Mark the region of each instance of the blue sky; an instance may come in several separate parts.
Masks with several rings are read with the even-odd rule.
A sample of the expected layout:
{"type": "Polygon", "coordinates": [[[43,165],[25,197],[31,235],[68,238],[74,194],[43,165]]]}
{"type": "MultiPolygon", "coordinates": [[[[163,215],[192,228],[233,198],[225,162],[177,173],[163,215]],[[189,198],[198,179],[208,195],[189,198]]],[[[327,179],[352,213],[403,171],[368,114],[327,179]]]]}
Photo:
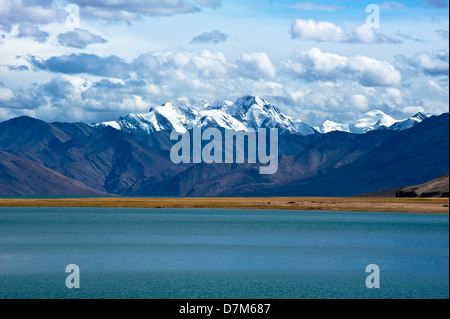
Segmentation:
{"type": "Polygon", "coordinates": [[[374,109],[379,109],[400,120],[421,111],[436,115],[448,111],[449,95],[448,73],[449,57],[448,25],[449,19],[448,0],[385,1],[329,1],[139,0],[0,0],[0,121],[22,115],[29,115],[49,121],[88,122],[112,120],[132,112],[147,112],[149,108],[169,101],[180,104],[194,104],[199,101],[232,100],[247,94],[258,95],[278,106],[285,113],[299,118],[312,125],[318,125],[326,119],[345,121],[374,109]],[[366,7],[375,3],[380,11],[379,29],[368,25],[366,7]],[[79,10],[79,25],[71,13],[73,8],[79,10]]]}

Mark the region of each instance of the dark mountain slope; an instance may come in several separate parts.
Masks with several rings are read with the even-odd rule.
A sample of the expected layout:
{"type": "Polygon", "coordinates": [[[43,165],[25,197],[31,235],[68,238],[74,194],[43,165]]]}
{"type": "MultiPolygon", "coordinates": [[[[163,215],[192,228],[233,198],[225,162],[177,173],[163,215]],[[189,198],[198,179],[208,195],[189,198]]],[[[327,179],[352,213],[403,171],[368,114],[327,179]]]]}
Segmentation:
{"type": "Polygon", "coordinates": [[[151,180],[156,188],[157,183],[185,169],[184,165],[176,165],[171,162],[169,152],[170,148],[167,132],[160,132],[159,136],[141,137],[118,131],[110,127],[97,129],[81,123],[48,123],[27,117],[21,117],[0,123],[0,149],[45,166],[70,178],[80,181],[88,186],[101,191],[118,194],[133,194],[133,187],[144,180],[151,180]]]}
{"type": "Polygon", "coordinates": [[[66,177],[61,174],[32,161],[15,156],[6,152],[0,151],[0,193],[4,196],[22,196],[20,195],[30,196],[109,196],[109,194],[95,190],[78,181],[66,177]]]}
{"type": "MultiPolygon", "coordinates": [[[[399,133],[395,131],[375,131],[363,135],[338,132],[334,132],[321,136],[309,136],[307,140],[285,134],[279,136],[279,145],[298,145],[298,153],[291,153],[288,147],[280,149],[278,171],[272,175],[259,175],[259,164],[197,164],[164,182],[158,190],[162,193],[152,195],[211,196],[238,196],[246,194],[258,195],[265,190],[285,185],[296,180],[310,178],[319,174],[323,174],[354,162],[390,138],[399,133]]],[[[296,146],[291,146],[292,150],[296,146]]]]}
{"type": "Polygon", "coordinates": [[[244,195],[299,196],[347,196],[401,187],[423,183],[439,176],[448,174],[449,170],[449,115],[447,113],[440,116],[434,116],[425,120],[411,129],[398,133],[351,164],[320,174],[311,178],[301,179],[279,187],[270,187],[258,193],[248,193],[244,195]]]}
{"type": "MultiPolygon", "coordinates": [[[[99,191],[130,196],[172,195],[179,196],[347,196],[419,184],[449,173],[449,129],[448,114],[429,118],[410,129],[402,131],[378,130],[363,134],[354,134],[338,132],[305,136],[284,133],[279,135],[279,163],[277,173],[272,175],[259,175],[259,164],[173,164],[170,159],[170,150],[175,141],[170,141],[170,132],[162,131],[147,135],[135,135],[116,130],[110,127],[97,128],[81,123],[48,123],[28,117],[21,117],[0,123],[0,150],[27,160],[21,163],[41,170],[44,166],[51,170],[99,191]]],[[[14,189],[12,185],[16,185],[20,193],[26,194],[26,189],[19,187],[24,178],[12,173],[14,168],[4,169],[1,189],[9,192],[14,189]]],[[[40,189],[32,184],[38,180],[34,178],[28,182],[33,194],[45,196],[47,190],[53,194],[56,190],[42,189],[42,194],[34,193],[40,189]]],[[[66,194],[64,186],[61,192],[66,194]]]]}

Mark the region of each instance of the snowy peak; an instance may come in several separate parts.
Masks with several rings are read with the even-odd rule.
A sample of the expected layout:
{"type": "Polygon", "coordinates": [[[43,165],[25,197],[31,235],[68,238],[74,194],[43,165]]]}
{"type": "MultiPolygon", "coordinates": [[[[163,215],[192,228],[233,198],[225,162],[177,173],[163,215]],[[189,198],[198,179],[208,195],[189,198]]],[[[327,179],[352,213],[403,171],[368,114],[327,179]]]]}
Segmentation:
{"type": "Polygon", "coordinates": [[[225,106],[226,110],[230,115],[238,117],[245,115],[252,107],[260,108],[264,108],[265,105],[270,105],[267,103],[262,99],[256,96],[246,96],[238,99],[235,103],[230,106],[225,106]]]}
{"type": "Polygon", "coordinates": [[[265,101],[259,97],[255,96],[244,96],[246,97],[239,98],[236,102],[231,105],[225,105],[222,109],[229,114],[238,119],[244,120],[248,119],[251,114],[260,113],[267,113],[272,111],[272,113],[279,113],[278,109],[265,101]]]}
{"type": "Polygon", "coordinates": [[[410,118],[403,120],[397,120],[390,116],[379,110],[373,110],[350,122],[346,123],[338,123],[328,120],[323,123],[318,129],[319,132],[324,133],[328,133],[334,131],[340,131],[359,134],[363,134],[370,131],[382,129],[397,130],[404,130],[410,128],[419,123],[427,117],[424,113],[419,113],[410,118]]]}
{"type": "Polygon", "coordinates": [[[209,108],[199,113],[201,116],[192,127],[200,127],[204,128],[209,127],[214,127],[223,128],[235,131],[247,131],[247,127],[241,122],[232,116],[228,114],[220,109],[214,109],[216,108],[210,109],[209,108]]]}
{"type": "Polygon", "coordinates": [[[157,107],[151,108],[149,113],[141,114],[130,114],[124,117],[121,117],[117,123],[112,122],[100,123],[96,126],[104,126],[108,125],[115,128],[120,127],[120,129],[130,133],[147,134],[164,130],[171,130],[175,129],[180,132],[184,133],[187,127],[192,126],[192,122],[194,122],[197,116],[196,112],[186,107],[176,107],[171,103],[167,103],[157,107]]]}
{"type": "Polygon", "coordinates": [[[397,121],[380,110],[373,110],[352,121],[348,123],[337,123],[329,120],[325,121],[319,129],[319,131],[323,133],[327,133],[333,131],[342,131],[352,133],[363,134],[369,131],[375,130],[384,127],[389,127],[397,121]]]}
{"type": "Polygon", "coordinates": [[[119,119],[119,121],[106,122],[93,124],[98,127],[110,126],[117,129],[136,134],[150,134],[154,132],[166,130],[175,130],[182,133],[195,127],[218,127],[235,131],[244,131],[257,130],[260,128],[278,128],[282,132],[286,131],[303,135],[309,135],[318,133],[313,128],[298,120],[293,120],[289,117],[281,113],[278,108],[268,103],[260,97],[254,96],[246,96],[238,99],[236,102],[222,101],[217,101],[212,103],[200,102],[191,107],[183,106],[177,106],[172,103],[167,103],[157,107],[152,107],[148,113],[142,114],[130,114],[119,119]]]}
{"type": "Polygon", "coordinates": [[[417,121],[422,121],[430,116],[427,115],[427,114],[420,112],[416,114],[410,119],[413,119],[417,121]]]}
{"type": "Polygon", "coordinates": [[[225,107],[223,110],[243,123],[247,128],[247,130],[256,130],[259,128],[279,128],[282,132],[287,131],[304,135],[315,134],[316,132],[312,128],[308,126],[309,129],[305,129],[305,125],[296,125],[291,118],[281,113],[279,109],[257,96],[247,96],[240,98],[233,104],[225,107]],[[299,126],[302,130],[301,131],[297,130],[299,126]]]}
{"type": "Polygon", "coordinates": [[[421,112],[419,112],[410,118],[403,120],[399,121],[390,127],[389,128],[389,129],[394,130],[405,130],[411,128],[421,122],[429,116],[421,112]]]}
{"type": "Polygon", "coordinates": [[[326,120],[321,126],[316,129],[321,133],[325,134],[334,131],[340,131],[349,132],[348,124],[344,124],[335,122],[330,120],[326,120]]]}
{"type": "Polygon", "coordinates": [[[423,113],[418,113],[411,117],[403,120],[397,120],[379,110],[373,110],[347,123],[339,123],[329,120],[325,121],[321,126],[315,129],[302,121],[285,115],[275,106],[256,96],[245,96],[238,99],[233,103],[229,101],[217,101],[210,103],[202,101],[189,107],[185,105],[178,105],[169,102],[157,107],[152,107],[148,113],[138,114],[133,113],[121,118],[117,121],[97,123],[92,125],[96,127],[110,126],[116,129],[135,134],[146,135],[154,132],[175,130],[182,133],[195,127],[205,128],[210,127],[217,127],[237,131],[254,131],[260,128],[278,128],[280,133],[287,132],[306,136],[321,133],[328,133],[334,131],[341,131],[350,133],[363,134],[370,131],[383,129],[394,130],[403,130],[411,128],[429,117],[423,113]]]}
{"type": "Polygon", "coordinates": [[[396,120],[390,116],[385,114],[384,112],[378,110],[374,110],[367,113],[362,116],[354,121],[350,122],[349,131],[353,133],[363,134],[369,131],[376,130],[382,127],[389,127],[396,123],[396,120]]]}

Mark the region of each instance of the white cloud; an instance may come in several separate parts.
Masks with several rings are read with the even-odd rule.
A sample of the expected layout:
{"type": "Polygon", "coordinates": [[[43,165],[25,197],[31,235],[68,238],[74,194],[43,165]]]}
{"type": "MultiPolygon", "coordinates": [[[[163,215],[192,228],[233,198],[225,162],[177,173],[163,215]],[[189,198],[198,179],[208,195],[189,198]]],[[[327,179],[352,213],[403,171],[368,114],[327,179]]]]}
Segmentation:
{"type": "Polygon", "coordinates": [[[373,28],[365,24],[360,25],[353,29],[352,33],[350,34],[341,27],[333,23],[325,21],[321,21],[296,19],[291,26],[291,34],[293,39],[309,40],[319,42],[357,43],[364,43],[368,44],[379,43],[401,43],[402,41],[387,36],[383,34],[376,33],[373,28]]]}
{"type": "Polygon", "coordinates": [[[0,3],[0,27],[9,32],[13,24],[21,23],[42,24],[46,24],[58,21],[60,21],[67,16],[66,12],[54,6],[42,6],[33,4],[31,5],[27,5],[21,0],[2,0],[0,3]]]}
{"type": "Polygon", "coordinates": [[[423,52],[414,54],[408,61],[410,65],[414,67],[422,70],[427,73],[436,75],[447,74],[448,76],[449,68],[449,53],[448,49],[443,51],[434,51],[433,53],[423,52]]]}
{"type": "Polygon", "coordinates": [[[321,42],[347,42],[351,40],[351,38],[346,32],[346,31],[339,26],[330,22],[322,21],[308,20],[296,19],[292,25],[291,28],[292,37],[295,39],[310,40],[321,42]]]}
{"type": "Polygon", "coordinates": [[[267,54],[263,52],[257,53],[243,53],[240,59],[240,64],[243,68],[244,73],[247,73],[248,76],[258,78],[262,76],[264,77],[271,78],[271,79],[275,77],[276,72],[275,68],[269,58],[267,54]]]}
{"type": "Polygon", "coordinates": [[[195,44],[202,43],[208,43],[217,44],[217,43],[226,41],[229,36],[226,34],[217,30],[213,30],[215,31],[207,32],[203,33],[198,36],[194,37],[191,42],[192,43],[197,43],[195,44]]]}
{"type": "Polygon", "coordinates": [[[423,107],[421,106],[408,106],[403,108],[403,112],[413,115],[419,113],[419,112],[423,112],[425,111],[423,107]]]}
{"type": "Polygon", "coordinates": [[[81,7],[82,16],[90,18],[99,19],[105,21],[124,21],[128,22],[134,20],[138,20],[145,16],[171,16],[181,14],[192,13],[200,11],[204,7],[217,9],[222,4],[221,0],[197,0],[193,1],[187,0],[70,0],[81,7]]]}
{"type": "Polygon", "coordinates": [[[14,24],[28,23],[33,24],[49,24],[55,22],[62,22],[67,18],[68,14],[64,9],[62,5],[70,3],[80,6],[81,19],[93,19],[105,22],[119,21],[123,21],[127,23],[131,21],[141,20],[144,16],[151,16],[155,17],[164,16],[170,16],[198,12],[205,8],[217,9],[222,5],[222,0],[72,0],[68,1],[50,0],[33,1],[27,0],[2,0],[0,3],[0,28],[9,32],[14,24]]]}
{"type": "MultiPolygon", "coordinates": [[[[253,52],[245,53],[235,60],[228,60],[224,53],[205,50],[199,53],[182,50],[145,53],[128,62],[113,55],[101,57],[93,54],[72,54],[41,59],[35,56],[28,61],[34,70],[49,71],[57,75],[46,83],[36,84],[24,89],[5,90],[0,94],[9,100],[0,99],[0,107],[7,109],[11,116],[26,114],[48,120],[61,120],[68,117],[86,122],[111,120],[132,112],[144,112],[151,106],[181,99],[187,104],[220,99],[232,100],[247,94],[260,95],[273,100],[285,113],[297,116],[315,126],[326,116],[333,115],[333,120],[344,121],[360,115],[371,109],[379,109],[399,119],[412,115],[403,110],[405,106],[417,106],[438,113],[448,107],[448,83],[439,78],[434,81],[436,86],[426,82],[401,87],[402,77],[399,71],[388,62],[361,55],[348,56],[322,51],[316,48],[296,52],[290,59],[280,61],[272,60],[266,52],[253,52]],[[439,92],[436,87],[442,88],[439,92]]],[[[441,52],[434,54],[442,58],[446,55],[441,52]]]]}
{"type": "Polygon", "coordinates": [[[371,58],[363,56],[346,57],[331,53],[323,52],[316,47],[306,51],[298,51],[296,55],[292,59],[282,62],[282,65],[299,77],[310,81],[319,80],[327,81],[332,80],[336,81],[347,80],[356,81],[365,86],[395,86],[401,84],[401,74],[396,68],[386,61],[381,61],[371,58]]]}
{"type": "Polygon", "coordinates": [[[59,34],[58,37],[58,43],[64,46],[83,49],[87,47],[90,44],[102,43],[106,43],[107,40],[97,35],[91,33],[87,30],[83,29],[74,29],[74,30],[59,34]]]}
{"type": "Polygon", "coordinates": [[[8,88],[0,87],[0,101],[8,101],[14,98],[14,94],[12,90],[8,88]]]}
{"type": "Polygon", "coordinates": [[[50,34],[47,32],[42,31],[36,26],[28,24],[23,24],[19,26],[19,32],[18,36],[19,38],[26,37],[30,37],[35,39],[36,41],[41,42],[45,42],[50,34]]]}
{"type": "Polygon", "coordinates": [[[430,89],[438,93],[443,94],[447,94],[448,96],[448,91],[442,87],[439,85],[433,80],[429,80],[427,83],[430,89]]]}
{"type": "Polygon", "coordinates": [[[367,24],[363,24],[358,26],[353,30],[354,41],[358,43],[400,43],[403,41],[384,36],[386,35],[376,33],[375,30],[368,25],[367,24]]]}
{"type": "Polygon", "coordinates": [[[354,107],[356,107],[358,110],[365,111],[368,109],[368,99],[366,96],[359,94],[354,94],[356,95],[351,95],[350,100],[354,107]]]}
{"type": "Polygon", "coordinates": [[[357,56],[353,57],[350,57],[348,61],[348,71],[350,71],[349,77],[352,78],[358,79],[361,85],[368,86],[396,86],[401,84],[402,77],[400,72],[392,65],[386,61],[381,61],[364,56],[357,56]]]}
{"type": "Polygon", "coordinates": [[[399,89],[395,88],[387,88],[386,91],[387,97],[393,101],[398,105],[402,104],[403,102],[403,95],[401,91],[399,89]]]}
{"type": "Polygon", "coordinates": [[[367,43],[375,43],[379,42],[379,38],[378,37],[374,31],[374,29],[367,25],[364,24],[357,27],[353,30],[355,37],[358,42],[367,43]]]}

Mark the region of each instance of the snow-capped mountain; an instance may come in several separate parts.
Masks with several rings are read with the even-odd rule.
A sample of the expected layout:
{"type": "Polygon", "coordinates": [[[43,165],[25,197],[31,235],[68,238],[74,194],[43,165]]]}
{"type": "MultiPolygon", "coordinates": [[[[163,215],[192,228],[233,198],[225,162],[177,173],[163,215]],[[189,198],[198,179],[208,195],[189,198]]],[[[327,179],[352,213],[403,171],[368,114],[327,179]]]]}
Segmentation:
{"type": "Polygon", "coordinates": [[[424,113],[419,113],[410,118],[402,120],[397,120],[390,116],[379,110],[373,110],[350,122],[346,123],[339,123],[328,120],[323,123],[320,127],[316,128],[318,131],[325,134],[334,131],[340,131],[359,134],[363,134],[371,131],[380,129],[399,130],[404,130],[412,127],[420,122],[427,117],[424,113]]]}
{"type": "Polygon", "coordinates": [[[410,118],[402,120],[397,120],[381,111],[373,110],[348,123],[339,123],[329,120],[325,121],[321,126],[315,129],[302,121],[281,113],[279,109],[257,96],[246,96],[239,98],[236,102],[226,101],[217,101],[212,103],[200,102],[189,107],[184,105],[176,105],[172,103],[166,103],[160,106],[151,108],[148,113],[136,114],[132,113],[116,121],[95,123],[91,126],[101,127],[110,126],[116,129],[135,134],[150,134],[154,132],[175,130],[182,133],[195,127],[215,127],[238,131],[245,131],[258,130],[258,128],[277,128],[282,132],[296,133],[304,136],[316,134],[319,132],[324,134],[334,131],[339,131],[360,134],[379,129],[404,130],[414,126],[426,118],[427,114],[419,113],[410,118]]]}
{"type": "Polygon", "coordinates": [[[241,131],[258,130],[258,128],[277,128],[282,131],[286,131],[303,135],[309,135],[317,133],[314,129],[300,120],[296,120],[281,113],[278,108],[268,103],[261,98],[256,96],[247,96],[238,99],[235,103],[227,101],[217,102],[210,104],[202,102],[191,107],[183,106],[176,106],[171,103],[167,103],[155,108],[151,108],[148,113],[140,114],[130,114],[116,121],[96,123],[93,126],[101,127],[108,126],[124,131],[136,134],[148,134],[159,131],[176,129],[175,130],[182,133],[195,127],[217,127],[237,131],[241,131]]]}
{"type": "Polygon", "coordinates": [[[404,120],[399,121],[393,125],[388,128],[388,129],[395,130],[405,130],[411,128],[421,122],[429,116],[425,114],[420,112],[419,112],[412,117],[404,120]]]}

